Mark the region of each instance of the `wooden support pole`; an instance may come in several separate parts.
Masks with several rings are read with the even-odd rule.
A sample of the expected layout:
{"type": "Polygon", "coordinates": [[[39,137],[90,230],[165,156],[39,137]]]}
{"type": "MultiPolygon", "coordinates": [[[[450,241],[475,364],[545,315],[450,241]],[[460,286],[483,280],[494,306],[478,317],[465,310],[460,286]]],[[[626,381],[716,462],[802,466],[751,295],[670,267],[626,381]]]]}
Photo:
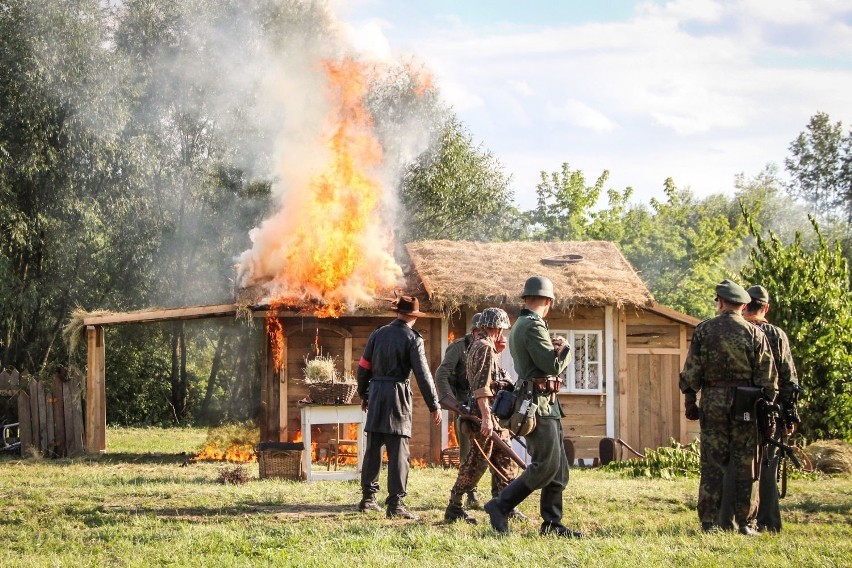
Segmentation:
{"type": "Polygon", "coordinates": [[[105,335],[103,326],[86,326],[88,347],[87,360],[85,436],[87,453],[96,454],[106,450],[105,375],[105,335]]]}

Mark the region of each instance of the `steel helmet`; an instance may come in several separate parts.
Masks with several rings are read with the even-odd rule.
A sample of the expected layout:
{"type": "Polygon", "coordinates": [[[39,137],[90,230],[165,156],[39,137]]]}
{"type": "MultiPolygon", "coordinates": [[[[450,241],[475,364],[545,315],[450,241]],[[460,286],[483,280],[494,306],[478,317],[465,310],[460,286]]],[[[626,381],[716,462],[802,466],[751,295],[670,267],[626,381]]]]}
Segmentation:
{"type": "Polygon", "coordinates": [[[534,296],[538,296],[550,298],[551,300],[555,300],[555,298],[552,281],[546,277],[542,276],[532,276],[526,280],[521,297],[534,296]]]}
{"type": "Polygon", "coordinates": [[[472,321],[471,330],[476,330],[479,326],[479,324],[482,314],[481,312],[476,312],[472,317],[472,321]]]}
{"type": "Polygon", "coordinates": [[[483,311],[479,323],[479,327],[484,328],[491,328],[508,329],[510,326],[508,315],[503,309],[497,308],[488,308],[483,311]]]}

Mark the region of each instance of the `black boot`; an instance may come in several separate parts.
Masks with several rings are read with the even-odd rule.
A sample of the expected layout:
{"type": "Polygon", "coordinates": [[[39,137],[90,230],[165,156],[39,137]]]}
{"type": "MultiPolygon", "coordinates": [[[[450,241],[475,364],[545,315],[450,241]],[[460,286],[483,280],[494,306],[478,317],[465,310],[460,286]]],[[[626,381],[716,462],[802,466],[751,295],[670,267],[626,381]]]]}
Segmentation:
{"type": "Polygon", "coordinates": [[[362,499],[358,505],[358,511],[362,512],[377,511],[382,511],[381,507],[373,495],[364,495],[362,499]]]}
{"type": "Polygon", "coordinates": [[[449,503],[445,511],[444,518],[446,522],[451,523],[459,520],[463,520],[467,523],[472,524],[476,524],[477,520],[466,512],[462,504],[462,495],[451,492],[449,503]]]}
{"type": "Polygon", "coordinates": [[[540,509],[543,522],[540,528],[540,533],[542,536],[551,535],[570,538],[581,538],[582,535],[578,532],[569,529],[561,523],[562,515],[563,493],[564,487],[559,486],[555,487],[547,486],[541,490],[540,509]]]}
{"type": "Polygon", "coordinates": [[[475,510],[482,510],[482,504],[478,499],[477,490],[475,489],[467,492],[466,506],[468,509],[475,510]]]}
{"type": "Polygon", "coordinates": [[[485,505],[484,509],[489,515],[490,521],[492,528],[499,533],[504,534],[508,534],[508,518],[513,509],[533,492],[520,479],[516,479],[511,483],[495,498],[490,501],[485,505]]]}
{"type": "Polygon", "coordinates": [[[401,500],[393,504],[389,504],[386,513],[387,518],[399,518],[418,521],[421,518],[416,514],[408,510],[403,502],[401,500]]]}

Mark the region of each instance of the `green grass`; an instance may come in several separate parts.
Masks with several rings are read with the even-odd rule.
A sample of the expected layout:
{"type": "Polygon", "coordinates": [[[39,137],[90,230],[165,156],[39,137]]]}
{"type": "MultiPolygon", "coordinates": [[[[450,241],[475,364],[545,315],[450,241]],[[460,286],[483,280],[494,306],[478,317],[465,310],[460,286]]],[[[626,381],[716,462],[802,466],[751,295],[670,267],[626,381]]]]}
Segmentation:
{"type": "MultiPolygon", "coordinates": [[[[456,471],[433,468],[411,470],[407,503],[422,516],[421,522],[389,521],[379,514],[363,515],[354,510],[361,493],[356,482],[322,482],[311,484],[257,479],[257,464],[246,465],[254,479],[245,485],[220,485],[216,480],[226,465],[185,461],[207,438],[204,429],[109,429],[107,454],[97,459],[47,460],[0,456],[0,566],[260,566],[384,566],[421,564],[432,566],[542,566],[845,566],[852,560],[852,476],[792,480],[782,510],[786,524],[780,536],[764,535],[752,539],[729,533],[705,535],[700,532],[695,511],[697,479],[630,479],[598,470],[572,470],[565,503],[565,522],[587,535],[581,542],[538,537],[538,522],[513,524],[510,537],[495,537],[482,512],[473,513],[482,521],[478,526],[442,524],[442,515],[456,471]]],[[[520,508],[537,520],[537,503],[533,495],[520,508]]],[[[483,478],[480,491],[487,494],[488,480],[483,478]]]]}

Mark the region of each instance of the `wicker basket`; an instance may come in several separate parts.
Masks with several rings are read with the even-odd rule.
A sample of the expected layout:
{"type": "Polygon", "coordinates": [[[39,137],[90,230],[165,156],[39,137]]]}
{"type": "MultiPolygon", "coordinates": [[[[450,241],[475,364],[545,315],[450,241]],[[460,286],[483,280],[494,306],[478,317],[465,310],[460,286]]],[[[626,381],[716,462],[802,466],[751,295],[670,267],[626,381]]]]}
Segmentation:
{"type": "Polygon", "coordinates": [[[441,450],[441,464],[444,468],[448,468],[452,467],[456,468],[460,467],[460,449],[457,447],[451,447],[441,450]]]}
{"type": "Polygon", "coordinates": [[[287,443],[265,442],[257,446],[257,452],[259,467],[259,475],[260,479],[275,478],[297,480],[302,479],[302,470],[304,443],[287,443]]]}
{"type": "Polygon", "coordinates": [[[313,383],[308,385],[310,397],[314,403],[324,405],[337,405],[350,404],[354,396],[357,389],[357,385],[353,383],[342,383],[313,383]]]}

